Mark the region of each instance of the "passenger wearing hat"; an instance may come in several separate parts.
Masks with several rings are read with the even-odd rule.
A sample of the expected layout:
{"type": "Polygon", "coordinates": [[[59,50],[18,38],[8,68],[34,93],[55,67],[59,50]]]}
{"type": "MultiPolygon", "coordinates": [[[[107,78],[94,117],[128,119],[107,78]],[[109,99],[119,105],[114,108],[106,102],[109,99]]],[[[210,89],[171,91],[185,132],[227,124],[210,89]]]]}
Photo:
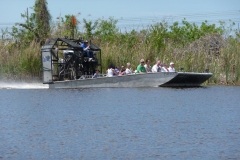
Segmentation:
{"type": "Polygon", "coordinates": [[[169,72],[175,72],[174,64],[175,63],[171,62],[169,68],[168,67],[169,72]]]}
{"type": "Polygon", "coordinates": [[[82,47],[84,51],[87,55],[89,59],[89,61],[92,61],[93,57],[93,53],[90,49],[90,45],[89,45],[87,40],[85,40],[84,43],[81,44],[81,48],[82,47]]]}
{"type": "Polygon", "coordinates": [[[144,66],[144,59],[142,59],[141,58],[140,63],[137,68],[137,73],[146,73],[146,68],[144,66]]]}

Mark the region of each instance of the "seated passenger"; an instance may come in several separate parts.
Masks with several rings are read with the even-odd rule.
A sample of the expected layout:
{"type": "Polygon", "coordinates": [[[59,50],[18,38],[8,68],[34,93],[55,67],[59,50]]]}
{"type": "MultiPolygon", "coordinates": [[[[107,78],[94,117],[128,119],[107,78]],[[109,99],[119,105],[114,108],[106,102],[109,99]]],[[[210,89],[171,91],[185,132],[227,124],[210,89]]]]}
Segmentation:
{"type": "Polygon", "coordinates": [[[107,71],[107,77],[112,77],[118,74],[116,72],[115,70],[115,67],[111,64],[110,64],[107,71]]]}
{"type": "Polygon", "coordinates": [[[169,72],[175,72],[174,64],[175,63],[171,62],[169,68],[168,67],[169,72]]]}
{"type": "Polygon", "coordinates": [[[84,43],[81,44],[81,48],[82,47],[84,51],[87,55],[89,59],[89,61],[92,61],[93,59],[93,52],[94,51],[90,50],[90,45],[89,45],[87,40],[85,40],[84,43]]]}
{"type": "Polygon", "coordinates": [[[147,73],[152,72],[152,67],[150,65],[150,60],[146,60],[146,64],[143,66],[147,69],[146,70],[147,73]]]}
{"type": "Polygon", "coordinates": [[[119,74],[120,75],[126,75],[126,71],[125,73],[126,70],[124,66],[122,66],[120,71],[119,74]]]}
{"type": "Polygon", "coordinates": [[[99,70],[96,70],[92,78],[98,78],[99,76],[99,70]]]}
{"type": "Polygon", "coordinates": [[[144,66],[144,59],[142,59],[141,58],[140,63],[137,68],[137,72],[135,73],[142,73],[140,74],[144,73],[148,73],[146,71],[146,68],[144,66]]]}
{"type": "Polygon", "coordinates": [[[126,72],[125,70],[126,75],[133,74],[131,67],[131,65],[128,61],[127,65],[126,72]]]}
{"type": "Polygon", "coordinates": [[[157,62],[156,60],[156,64],[152,67],[152,72],[155,73],[157,72],[161,72],[161,61],[158,60],[157,62]]]}
{"type": "Polygon", "coordinates": [[[120,71],[119,70],[117,66],[115,66],[115,71],[114,75],[117,76],[118,76],[120,71]]]}
{"type": "Polygon", "coordinates": [[[163,67],[161,68],[161,72],[169,72],[169,71],[166,64],[163,64],[163,67]]]}

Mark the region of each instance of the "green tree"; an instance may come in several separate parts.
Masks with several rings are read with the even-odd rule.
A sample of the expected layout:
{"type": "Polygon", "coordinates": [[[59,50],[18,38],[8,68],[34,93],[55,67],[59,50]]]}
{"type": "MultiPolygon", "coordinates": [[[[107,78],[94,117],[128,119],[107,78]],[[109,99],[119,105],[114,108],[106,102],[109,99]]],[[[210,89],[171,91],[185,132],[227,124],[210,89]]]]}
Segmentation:
{"type": "Polygon", "coordinates": [[[40,42],[45,41],[49,34],[50,30],[50,26],[51,16],[47,8],[47,1],[45,0],[36,0],[35,3],[34,8],[34,12],[36,12],[32,15],[35,17],[36,29],[38,33],[38,35],[42,35],[38,37],[40,42]]]}
{"type": "Polygon", "coordinates": [[[77,26],[79,23],[74,15],[65,15],[65,19],[67,20],[63,21],[65,20],[62,20],[63,26],[63,32],[62,30],[63,36],[73,38],[75,38],[75,36],[77,33],[77,26]]]}
{"type": "Polygon", "coordinates": [[[33,8],[32,8],[34,12],[29,16],[24,14],[21,14],[22,17],[25,18],[25,23],[18,24],[16,24],[21,26],[24,28],[18,28],[17,26],[13,26],[11,35],[18,39],[20,41],[25,41],[27,44],[34,40],[42,45],[48,37],[50,33],[50,26],[51,16],[47,8],[47,1],[45,0],[36,0],[34,5],[33,8]]]}
{"type": "Polygon", "coordinates": [[[169,26],[170,31],[169,32],[169,37],[175,46],[177,45],[181,45],[184,46],[191,42],[192,42],[199,39],[200,37],[205,36],[211,34],[217,34],[221,35],[223,33],[223,29],[220,27],[216,27],[216,25],[214,24],[209,25],[207,21],[201,22],[203,23],[199,26],[194,23],[191,23],[187,21],[184,19],[182,20],[182,24],[180,27],[178,22],[174,22],[173,25],[169,26]]]}
{"type": "Polygon", "coordinates": [[[96,35],[100,37],[101,37],[102,40],[106,41],[113,40],[118,32],[118,27],[117,29],[116,25],[118,21],[116,20],[112,17],[111,17],[107,20],[99,20],[99,23],[96,29],[95,34],[96,35]]]}
{"type": "MultiPolygon", "coordinates": [[[[157,24],[151,26],[150,33],[148,39],[150,39],[151,48],[155,48],[157,52],[162,51],[166,50],[165,49],[166,41],[168,38],[168,26],[167,22],[163,22],[165,21],[159,23],[155,23],[157,24]]],[[[154,50],[151,51],[155,52],[154,50]]]]}
{"type": "Polygon", "coordinates": [[[96,28],[98,24],[98,21],[96,21],[93,23],[92,21],[88,21],[85,19],[83,19],[85,30],[86,28],[86,37],[84,38],[88,39],[92,37],[93,36],[93,32],[96,28]]]}

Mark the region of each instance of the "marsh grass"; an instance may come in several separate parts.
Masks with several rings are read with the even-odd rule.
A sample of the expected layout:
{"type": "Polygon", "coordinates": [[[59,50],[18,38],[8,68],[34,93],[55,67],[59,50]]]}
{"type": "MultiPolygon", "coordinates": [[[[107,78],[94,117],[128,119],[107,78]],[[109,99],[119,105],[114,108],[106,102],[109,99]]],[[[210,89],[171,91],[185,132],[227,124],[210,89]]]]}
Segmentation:
{"type": "Polygon", "coordinates": [[[187,44],[183,46],[180,45],[174,48],[173,42],[169,42],[165,45],[164,49],[159,50],[145,41],[149,41],[145,39],[139,42],[140,41],[134,42],[134,46],[129,47],[129,41],[124,41],[112,42],[102,43],[101,48],[103,52],[103,67],[106,71],[108,64],[112,63],[119,67],[120,66],[125,65],[129,61],[132,65],[132,69],[135,70],[138,64],[140,59],[150,59],[152,63],[150,65],[154,65],[155,61],[159,60],[163,63],[168,64],[172,61],[175,62],[175,69],[180,72],[180,68],[184,68],[184,72],[205,72],[207,68],[209,71],[213,73],[213,77],[206,83],[213,84],[220,84],[239,85],[240,72],[240,68],[239,49],[240,45],[238,41],[229,39],[224,40],[221,36],[213,34],[202,37],[198,40],[187,44]]]}
{"type": "Polygon", "coordinates": [[[239,48],[240,47],[239,43],[230,39],[229,41],[230,42],[225,45],[227,46],[222,49],[222,50],[220,66],[220,71],[222,75],[220,78],[221,78],[221,82],[223,83],[237,85],[235,84],[239,85],[240,84],[239,80],[240,74],[240,66],[239,61],[240,63],[239,48]]]}
{"type": "MultiPolygon", "coordinates": [[[[172,61],[175,63],[175,68],[178,72],[183,67],[185,72],[203,72],[207,69],[213,73],[213,77],[205,83],[212,84],[219,84],[240,85],[240,42],[236,39],[233,38],[225,39],[220,35],[215,34],[211,34],[204,36],[193,42],[185,42],[184,44],[178,43],[170,39],[165,39],[156,32],[156,35],[152,34],[150,30],[144,33],[124,34],[117,34],[110,40],[102,40],[98,37],[93,38],[92,42],[98,45],[102,51],[102,63],[103,73],[107,70],[109,64],[113,64],[119,67],[129,62],[132,64],[132,69],[135,70],[138,65],[140,59],[150,59],[152,67],[157,59],[163,63],[168,64],[172,61]]],[[[23,47],[17,43],[10,41],[0,41],[0,73],[1,77],[17,80],[32,79],[41,79],[41,60],[40,56],[41,48],[39,44],[34,42],[30,43],[28,47],[23,47]]]]}
{"type": "Polygon", "coordinates": [[[0,70],[1,74],[1,78],[3,78],[13,80],[19,80],[38,79],[41,75],[41,69],[40,52],[40,48],[39,44],[32,42],[29,46],[29,47],[24,48],[18,47],[16,43],[8,42],[4,41],[6,42],[0,44],[0,52],[1,60],[0,58],[1,68],[0,70]]]}

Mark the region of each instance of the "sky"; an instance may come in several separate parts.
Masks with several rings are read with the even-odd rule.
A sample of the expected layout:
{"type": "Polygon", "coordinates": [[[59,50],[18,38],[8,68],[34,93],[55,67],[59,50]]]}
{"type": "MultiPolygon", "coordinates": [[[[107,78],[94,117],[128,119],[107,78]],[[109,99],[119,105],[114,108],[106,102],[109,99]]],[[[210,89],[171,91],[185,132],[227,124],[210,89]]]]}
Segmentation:
{"type": "MultiPolygon", "coordinates": [[[[206,20],[207,20],[209,24],[215,23],[216,25],[221,20],[228,22],[230,18],[236,24],[234,28],[239,30],[240,16],[240,0],[149,0],[147,1],[141,0],[69,0],[47,0],[48,4],[48,9],[52,17],[52,22],[56,22],[58,21],[57,17],[63,17],[66,15],[76,15],[81,24],[80,23],[79,30],[83,29],[81,21],[84,19],[94,21],[100,18],[107,20],[109,17],[113,17],[114,19],[118,20],[117,27],[122,30],[131,29],[145,28],[150,25],[164,20],[170,24],[177,21],[181,22],[185,17],[188,22],[199,24],[206,20]]],[[[27,7],[30,14],[32,11],[31,7],[35,4],[35,0],[0,0],[1,4],[0,15],[0,30],[7,28],[11,28],[11,26],[18,22],[26,22],[21,16],[21,13],[26,13],[27,7]]]]}

